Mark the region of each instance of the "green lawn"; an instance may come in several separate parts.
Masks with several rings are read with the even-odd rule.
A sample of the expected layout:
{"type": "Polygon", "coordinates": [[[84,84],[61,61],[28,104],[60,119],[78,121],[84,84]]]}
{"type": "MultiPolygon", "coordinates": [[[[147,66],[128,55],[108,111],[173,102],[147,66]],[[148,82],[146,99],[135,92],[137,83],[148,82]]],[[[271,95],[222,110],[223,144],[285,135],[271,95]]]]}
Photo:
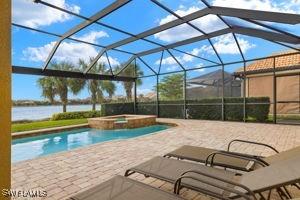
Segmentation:
{"type": "Polygon", "coordinates": [[[72,125],[82,124],[87,123],[87,119],[71,119],[67,120],[49,121],[42,121],[26,123],[22,123],[12,124],[12,130],[13,134],[15,132],[27,131],[41,129],[56,127],[72,125]]]}

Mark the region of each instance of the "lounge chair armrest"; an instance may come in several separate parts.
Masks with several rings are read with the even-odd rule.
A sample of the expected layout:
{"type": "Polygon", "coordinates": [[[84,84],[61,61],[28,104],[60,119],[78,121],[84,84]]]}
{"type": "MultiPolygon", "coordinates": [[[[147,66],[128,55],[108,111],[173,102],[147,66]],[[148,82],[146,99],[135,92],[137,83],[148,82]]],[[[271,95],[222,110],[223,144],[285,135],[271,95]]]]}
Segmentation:
{"type": "Polygon", "coordinates": [[[213,166],[214,164],[214,160],[216,155],[220,155],[230,157],[232,157],[244,160],[253,161],[253,162],[258,164],[262,166],[263,167],[270,165],[265,161],[258,157],[253,156],[244,154],[236,153],[237,152],[220,151],[216,151],[207,156],[205,163],[206,167],[210,162],[210,166],[213,166]]]}
{"type": "MultiPolygon", "coordinates": [[[[174,185],[174,193],[179,194],[179,193],[181,186],[182,179],[190,179],[201,182],[205,184],[225,190],[225,191],[233,193],[245,198],[251,200],[251,199],[247,194],[247,193],[252,196],[255,198],[253,199],[257,199],[254,193],[247,187],[241,184],[216,176],[212,174],[205,173],[201,171],[197,170],[191,170],[184,172],[176,181],[174,185]],[[208,177],[208,178],[216,180],[220,182],[221,183],[226,183],[233,186],[238,187],[246,191],[246,193],[244,193],[239,190],[237,190],[233,188],[224,186],[214,182],[209,181],[204,179],[204,177],[208,177]],[[192,173],[197,174],[203,176],[203,178],[193,176],[193,175],[189,174],[192,173]]],[[[218,195],[219,194],[215,194],[217,198],[218,195]]]]}
{"type": "Polygon", "coordinates": [[[231,141],[230,141],[227,148],[227,151],[230,151],[230,148],[232,144],[237,142],[251,144],[262,146],[267,147],[271,149],[277,153],[279,153],[279,151],[270,145],[263,143],[256,142],[252,141],[243,140],[239,139],[235,139],[231,141]]]}

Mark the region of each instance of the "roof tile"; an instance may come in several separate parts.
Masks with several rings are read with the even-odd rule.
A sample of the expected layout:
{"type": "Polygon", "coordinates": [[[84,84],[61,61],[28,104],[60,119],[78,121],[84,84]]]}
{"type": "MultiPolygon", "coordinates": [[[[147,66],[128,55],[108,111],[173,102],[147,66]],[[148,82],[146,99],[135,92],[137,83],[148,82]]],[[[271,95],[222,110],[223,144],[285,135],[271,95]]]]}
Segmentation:
{"type": "MultiPolygon", "coordinates": [[[[275,58],[275,67],[276,69],[290,67],[295,67],[300,65],[300,52],[299,54],[295,54],[291,55],[283,56],[275,58]]],[[[247,72],[256,71],[264,71],[268,69],[272,69],[273,68],[274,60],[273,58],[266,58],[268,59],[264,59],[256,61],[246,66],[246,70],[247,72]]],[[[289,54],[297,51],[285,51],[272,55],[280,55],[289,54]]],[[[243,68],[240,68],[236,71],[239,72],[243,71],[243,68]]]]}

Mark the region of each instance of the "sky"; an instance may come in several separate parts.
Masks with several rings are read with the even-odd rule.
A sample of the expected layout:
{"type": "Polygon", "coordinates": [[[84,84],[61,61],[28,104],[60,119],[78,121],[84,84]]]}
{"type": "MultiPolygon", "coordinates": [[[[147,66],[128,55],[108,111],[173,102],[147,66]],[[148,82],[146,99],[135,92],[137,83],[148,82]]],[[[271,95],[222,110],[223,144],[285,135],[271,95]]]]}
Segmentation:
{"type": "MultiPolygon", "coordinates": [[[[177,18],[148,0],[133,0],[116,11],[101,19],[100,22],[123,30],[132,34],[136,34],[176,19],[177,18]]],[[[34,3],[30,0],[13,0],[13,22],[19,24],[47,31],[61,35],[84,20],[67,14],[44,5],[34,3]]],[[[12,26],[12,65],[38,68],[42,67],[57,38],[52,36],[12,26]]],[[[208,40],[178,47],[177,49],[208,59],[208,61],[193,57],[174,50],[170,50],[175,57],[186,69],[200,68],[187,73],[188,79],[220,69],[220,67],[204,68],[219,61],[208,40]]],[[[209,4],[217,6],[230,6],[238,8],[300,14],[300,0],[209,0],[209,4]]],[[[67,61],[78,65],[78,59],[82,59],[88,62],[91,57],[95,57],[101,49],[93,46],[66,39],[62,42],[53,58],[55,62],[67,61]]],[[[267,56],[280,51],[287,50],[287,48],[265,40],[237,34],[237,38],[246,59],[267,56]]],[[[74,38],[105,46],[130,36],[94,23],[71,37],[74,38]]],[[[39,77],[35,76],[14,74],[12,78],[12,85],[13,99],[27,99],[42,100],[41,90],[36,83],[39,77]]],[[[89,17],[113,2],[113,0],[89,0],[85,1],[77,0],[46,0],[52,4],[67,9],[84,16],[89,17]]],[[[200,35],[202,34],[188,25],[184,24],[150,36],[146,38],[162,44],[168,44],[200,35]]],[[[232,34],[222,35],[211,40],[221,59],[225,63],[242,59],[232,34]]],[[[206,7],[200,0],[160,0],[159,2],[166,6],[179,15],[184,16],[206,7]]],[[[214,15],[208,15],[190,22],[194,25],[207,33],[226,28],[225,24],[214,15]]],[[[135,53],[158,47],[157,45],[139,40],[117,48],[135,53]]],[[[176,71],[180,70],[180,67],[168,52],[164,52],[161,67],[161,73],[176,71]]],[[[127,61],[132,56],[111,49],[108,53],[109,61],[113,68],[127,61]]],[[[138,88],[138,94],[147,94],[153,89],[156,83],[156,77],[143,78],[142,84],[138,88]]],[[[162,52],[150,55],[141,58],[156,71],[158,71],[162,52]]],[[[300,36],[300,25],[285,25],[277,23],[263,22],[300,36]]],[[[241,20],[228,17],[223,17],[230,24],[262,29],[266,29],[241,20]]],[[[242,66],[241,64],[225,65],[225,70],[232,73],[242,66]]],[[[147,68],[142,62],[136,61],[145,75],[153,75],[152,71],[147,68]]],[[[76,96],[70,95],[70,98],[85,98],[90,96],[86,88],[76,96]]],[[[125,91],[120,81],[117,85],[116,95],[124,95],[125,91]]],[[[107,65],[107,59],[103,56],[98,60],[107,65]]]]}

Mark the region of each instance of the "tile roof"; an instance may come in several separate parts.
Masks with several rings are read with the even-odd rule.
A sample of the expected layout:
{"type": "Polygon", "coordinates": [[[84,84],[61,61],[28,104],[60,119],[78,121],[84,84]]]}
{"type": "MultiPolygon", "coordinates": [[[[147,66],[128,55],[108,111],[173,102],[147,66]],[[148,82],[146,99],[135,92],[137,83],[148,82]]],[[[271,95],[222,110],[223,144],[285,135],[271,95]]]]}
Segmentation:
{"type": "MultiPolygon", "coordinates": [[[[296,54],[278,57],[275,60],[275,66],[276,70],[296,69],[296,68],[299,69],[300,63],[300,53],[298,54],[296,54]]],[[[246,71],[249,72],[267,72],[272,70],[273,69],[274,59],[272,58],[266,58],[268,59],[264,59],[253,62],[250,64],[246,66],[246,71]]],[[[272,56],[276,55],[280,55],[289,54],[297,51],[283,51],[285,52],[280,52],[272,55],[272,56]]],[[[240,68],[235,72],[238,73],[238,74],[243,72],[243,67],[240,68]]]]}

